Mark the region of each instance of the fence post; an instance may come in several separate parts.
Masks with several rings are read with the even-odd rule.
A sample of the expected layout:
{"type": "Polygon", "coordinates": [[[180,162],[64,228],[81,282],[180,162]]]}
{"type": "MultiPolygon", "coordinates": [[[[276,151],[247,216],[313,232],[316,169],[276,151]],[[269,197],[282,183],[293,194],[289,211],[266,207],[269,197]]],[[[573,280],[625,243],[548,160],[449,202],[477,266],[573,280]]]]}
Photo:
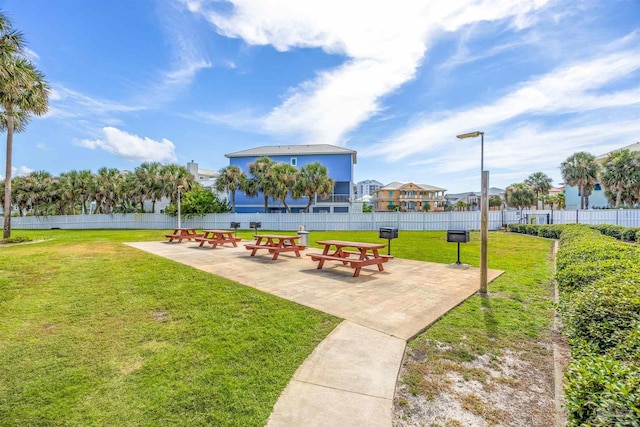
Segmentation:
{"type": "Polygon", "coordinates": [[[576,224],[579,223],[579,211],[577,208],[576,213],[576,224]]]}

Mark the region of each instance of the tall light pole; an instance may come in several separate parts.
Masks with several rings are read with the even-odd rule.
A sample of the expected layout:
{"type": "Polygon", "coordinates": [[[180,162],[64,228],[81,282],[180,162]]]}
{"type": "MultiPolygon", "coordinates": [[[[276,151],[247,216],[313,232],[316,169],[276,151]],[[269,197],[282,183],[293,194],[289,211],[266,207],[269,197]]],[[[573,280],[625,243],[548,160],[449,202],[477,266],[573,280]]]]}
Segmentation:
{"type": "Polygon", "coordinates": [[[178,228],[181,228],[181,190],[183,187],[182,185],[178,185],[177,189],[178,193],[177,203],[178,217],[178,228]]]}
{"type": "Polygon", "coordinates": [[[475,131],[465,134],[457,135],[458,139],[481,137],[481,228],[481,258],[480,267],[481,271],[480,284],[480,293],[485,296],[487,292],[488,270],[488,194],[489,172],[484,170],[483,156],[484,146],[484,132],[479,131],[475,131]]]}

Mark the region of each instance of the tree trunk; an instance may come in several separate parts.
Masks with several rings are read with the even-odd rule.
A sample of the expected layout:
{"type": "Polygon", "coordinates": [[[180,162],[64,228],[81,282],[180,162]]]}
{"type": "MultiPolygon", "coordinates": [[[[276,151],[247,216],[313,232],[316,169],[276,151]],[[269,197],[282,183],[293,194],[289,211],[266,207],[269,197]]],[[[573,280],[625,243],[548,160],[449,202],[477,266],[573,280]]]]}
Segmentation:
{"type": "Polygon", "coordinates": [[[5,239],[10,238],[11,232],[11,196],[12,152],[12,145],[14,126],[12,111],[12,107],[8,105],[6,109],[7,131],[6,156],[5,189],[4,210],[4,219],[3,238],[5,239]]]}
{"type": "Polygon", "coordinates": [[[236,195],[235,190],[231,192],[232,207],[231,212],[234,213],[236,212],[235,204],[236,206],[235,197],[236,195]]]}
{"type": "Polygon", "coordinates": [[[309,213],[310,208],[313,202],[313,196],[310,196],[309,199],[308,203],[304,210],[307,213],[309,213]]]}
{"type": "Polygon", "coordinates": [[[619,190],[617,192],[616,200],[616,204],[615,206],[616,208],[620,207],[621,204],[622,192],[623,191],[619,190]]]}
{"type": "Polygon", "coordinates": [[[264,195],[264,213],[268,213],[268,195],[264,195]]]}
{"type": "Polygon", "coordinates": [[[290,207],[287,204],[285,198],[284,199],[283,197],[282,202],[285,208],[287,213],[291,213],[290,207]]]}

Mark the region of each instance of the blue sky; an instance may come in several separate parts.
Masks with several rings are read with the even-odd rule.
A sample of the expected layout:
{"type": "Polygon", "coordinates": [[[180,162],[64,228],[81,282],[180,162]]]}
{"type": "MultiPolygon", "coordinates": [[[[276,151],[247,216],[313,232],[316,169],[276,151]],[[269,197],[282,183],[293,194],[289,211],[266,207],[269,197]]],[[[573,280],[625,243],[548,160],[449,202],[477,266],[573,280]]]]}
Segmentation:
{"type": "Polygon", "coordinates": [[[0,8],[27,37],[30,57],[45,74],[52,88],[49,114],[33,120],[26,132],[15,136],[13,159],[16,175],[43,169],[55,174],[75,169],[97,169],[104,166],[132,170],[145,160],[183,164],[193,159],[203,168],[216,170],[229,164],[224,154],[257,146],[326,143],[357,150],[356,180],[412,181],[446,188],[450,193],[480,188],[480,139],[456,140],[456,134],[478,130],[485,131],[484,161],[492,186],[504,188],[540,170],[561,183],[559,163],[578,150],[598,155],[640,140],[640,2],[636,0],[487,0],[405,1],[339,0],[161,0],[0,0],[0,8]]]}

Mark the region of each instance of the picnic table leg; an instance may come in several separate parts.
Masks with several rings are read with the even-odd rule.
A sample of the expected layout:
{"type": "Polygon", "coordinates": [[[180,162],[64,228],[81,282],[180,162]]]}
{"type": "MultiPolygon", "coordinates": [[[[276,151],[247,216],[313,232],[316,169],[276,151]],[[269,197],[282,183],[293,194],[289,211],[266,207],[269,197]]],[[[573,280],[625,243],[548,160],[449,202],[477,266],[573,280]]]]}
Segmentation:
{"type": "Polygon", "coordinates": [[[322,269],[325,261],[324,259],[320,259],[319,262],[317,269],[322,269]]]}
{"type": "Polygon", "coordinates": [[[384,269],[382,265],[383,261],[383,260],[379,255],[379,253],[377,249],[375,249],[372,251],[374,259],[378,260],[377,261],[378,270],[381,271],[385,270],[384,269]]]}
{"type": "Polygon", "coordinates": [[[360,273],[361,267],[359,266],[355,268],[355,273],[354,271],[353,277],[358,277],[360,273]]]}

